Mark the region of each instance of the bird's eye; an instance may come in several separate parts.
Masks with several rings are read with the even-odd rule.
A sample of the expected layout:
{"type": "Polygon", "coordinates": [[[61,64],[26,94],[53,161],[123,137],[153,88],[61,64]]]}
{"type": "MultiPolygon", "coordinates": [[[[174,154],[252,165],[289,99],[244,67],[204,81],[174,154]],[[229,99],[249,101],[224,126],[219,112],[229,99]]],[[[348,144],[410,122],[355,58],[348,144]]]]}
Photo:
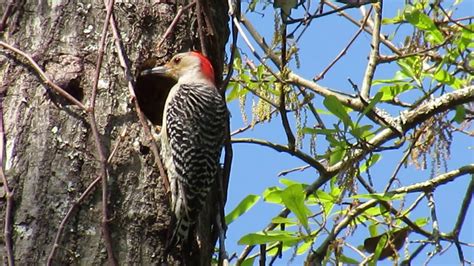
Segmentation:
{"type": "Polygon", "coordinates": [[[181,60],[181,58],[179,57],[175,57],[173,60],[173,61],[175,64],[179,64],[181,60]]]}

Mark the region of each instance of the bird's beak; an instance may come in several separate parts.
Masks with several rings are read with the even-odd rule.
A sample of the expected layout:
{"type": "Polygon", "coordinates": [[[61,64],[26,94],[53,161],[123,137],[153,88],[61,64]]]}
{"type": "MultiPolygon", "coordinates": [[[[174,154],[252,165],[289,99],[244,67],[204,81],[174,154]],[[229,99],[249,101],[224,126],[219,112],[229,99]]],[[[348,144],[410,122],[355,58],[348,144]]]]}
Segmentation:
{"type": "Polygon", "coordinates": [[[169,68],[165,66],[158,66],[153,68],[144,70],[141,72],[141,76],[153,74],[163,75],[168,76],[169,74],[169,68]]]}

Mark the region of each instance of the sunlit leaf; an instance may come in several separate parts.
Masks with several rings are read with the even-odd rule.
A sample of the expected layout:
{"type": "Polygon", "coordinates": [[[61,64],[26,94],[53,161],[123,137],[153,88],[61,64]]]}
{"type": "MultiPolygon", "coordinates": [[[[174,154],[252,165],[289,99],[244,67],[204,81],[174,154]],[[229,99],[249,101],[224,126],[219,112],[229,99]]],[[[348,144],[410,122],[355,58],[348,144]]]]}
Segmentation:
{"type": "Polygon", "coordinates": [[[244,236],[238,241],[238,245],[256,245],[269,243],[281,241],[283,242],[292,241],[297,242],[302,238],[297,236],[294,232],[274,230],[273,231],[263,232],[251,233],[244,236]]]}
{"type": "Polygon", "coordinates": [[[284,204],[290,211],[294,213],[305,229],[309,232],[308,220],[307,216],[311,213],[305,204],[305,193],[302,185],[296,184],[290,186],[283,191],[281,196],[284,204]]]}
{"type": "Polygon", "coordinates": [[[369,158],[366,162],[361,165],[360,170],[361,173],[365,172],[366,170],[372,166],[377,162],[380,160],[381,156],[380,154],[375,154],[369,158]]]}
{"type": "Polygon", "coordinates": [[[332,96],[328,96],[324,99],[323,103],[328,110],[333,114],[339,118],[347,127],[351,126],[352,122],[345,107],[342,104],[336,97],[331,95],[332,96]]]}
{"type": "Polygon", "coordinates": [[[385,193],[375,193],[371,194],[360,194],[352,196],[351,198],[358,199],[374,199],[382,201],[389,201],[401,199],[405,196],[405,194],[385,193]]]}
{"type": "Polygon", "coordinates": [[[359,261],[357,261],[357,260],[346,256],[341,254],[339,257],[339,261],[346,264],[353,265],[359,265],[359,261]]]}
{"type": "Polygon", "coordinates": [[[236,219],[242,215],[255,205],[260,198],[260,196],[251,194],[251,195],[246,196],[237,206],[237,207],[228,214],[225,217],[226,224],[228,225],[234,221],[236,219]]]}
{"type": "Polygon", "coordinates": [[[384,86],[380,88],[380,92],[382,93],[381,101],[390,101],[400,94],[406,91],[413,89],[414,86],[410,83],[408,82],[404,82],[402,83],[397,83],[392,85],[384,86]]]}
{"type": "Polygon", "coordinates": [[[440,44],[444,42],[444,37],[440,30],[436,26],[431,18],[417,9],[413,8],[406,8],[404,15],[406,20],[417,28],[426,32],[427,36],[426,35],[427,40],[434,44],[440,44]]]}
{"type": "Polygon", "coordinates": [[[464,106],[462,105],[458,105],[456,108],[456,112],[454,117],[453,119],[456,123],[460,124],[461,123],[465,120],[466,114],[466,110],[464,106]]]}
{"type": "Polygon", "coordinates": [[[254,265],[254,261],[256,257],[253,257],[246,259],[242,262],[241,266],[252,266],[254,265]]]}
{"type": "Polygon", "coordinates": [[[264,190],[263,195],[265,201],[271,203],[282,204],[282,200],[281,195],[282,191],[280,188],[276,187],[270,187],[264,190]]]}

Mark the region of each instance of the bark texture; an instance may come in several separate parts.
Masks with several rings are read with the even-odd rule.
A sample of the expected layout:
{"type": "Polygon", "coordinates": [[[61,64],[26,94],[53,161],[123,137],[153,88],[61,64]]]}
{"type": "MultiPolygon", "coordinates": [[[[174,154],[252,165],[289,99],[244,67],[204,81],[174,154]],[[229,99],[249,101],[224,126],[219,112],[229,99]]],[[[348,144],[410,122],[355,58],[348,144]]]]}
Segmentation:
{"type": "MultiPolygon", "coordinates": [[[[6,137],[6,175],[14,194],[13,223],[13,238],[15,261],[18,265],[30,265],[45,264],[52,247],[60,223],[68,210],[99,173],[99,162],[87,114],[48,88],[26,62],[6,49],[0,49],[0,88],[3,93],[4,116],[6,137]]],[[[96,109],[100,138],[108,156],[117,144],[117,152],[110,162],[108,172],[110,226],[115,256],[121,265],[156,265],[162,255],[168,234],[170,216],[167,197],[147,139],[137,118],[127,87],[127,83],[118,59],[113,37],[109,30],[99,82],[96,109]]],[[[102,1],[24,1],[16,1],[0,39],[31,55],[53,81],[83,103],[89,105],[99,43],[106,12],[102,1]]],[[[163,3],[146,3],[138,0],[135,4],[116,1],[114,12],[135,76],[143,67],[167,61],[174,53],[192,49],[201,51],[196,8],[190,8],[185,12],[171,34],[160,48],[155,47],[180,7],[188,1],[167,1],[163,3]]],[[[101,184],[80,204],[67,223],[53,261],[55,265],[100,265],[106,263],[107,255],[101,230],[101,184]]],[[[200,31],[205,37],[206,49],[213,62],[220,80],[224,58],[224,48],[228,34],[226,1],[200,0],[205,24],[200,31]]],[[[137,83],[137,93],[142,107],[153,123],[159,124],[161,114],[159,99],[168,85],[151,80],[142,80],[137,83]]],[[[216,237],[211,235],[212,225],[201,233],[206,235],[199,264],[208,266],[216,237]]],[[[0,212],[5,213],[5,199],[2,186],[0,212]]],[[[171,254],[170,262],[180,261],[179,251],[171,254]]],[[[0,248],[2,263],[6,262],[3,244],[0,248]]],[[[0,15],[4,13],[7,5],[1,4],[0,15]]],[[[212,221],[210,211],[204,219],[212,221]]],[[[2,226],[5,220],[3,214],[0,218],[2,226]]]]}

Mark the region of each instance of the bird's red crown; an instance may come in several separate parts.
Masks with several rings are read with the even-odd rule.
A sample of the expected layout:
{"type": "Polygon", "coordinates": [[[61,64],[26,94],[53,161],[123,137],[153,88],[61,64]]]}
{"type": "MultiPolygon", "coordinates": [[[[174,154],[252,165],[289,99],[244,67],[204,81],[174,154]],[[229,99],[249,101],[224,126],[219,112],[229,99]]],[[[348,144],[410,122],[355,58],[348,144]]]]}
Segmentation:
{"type": "Polygon", "coordinates": [[[214,83],[215,81],[215,77],[213,67],[207,57],[206,57],[202,54],[200,52],[192,51],[191,53],[199,58],[201,62],[201,69],[202,73],[214,83]]]}

